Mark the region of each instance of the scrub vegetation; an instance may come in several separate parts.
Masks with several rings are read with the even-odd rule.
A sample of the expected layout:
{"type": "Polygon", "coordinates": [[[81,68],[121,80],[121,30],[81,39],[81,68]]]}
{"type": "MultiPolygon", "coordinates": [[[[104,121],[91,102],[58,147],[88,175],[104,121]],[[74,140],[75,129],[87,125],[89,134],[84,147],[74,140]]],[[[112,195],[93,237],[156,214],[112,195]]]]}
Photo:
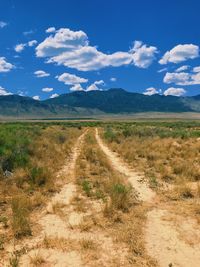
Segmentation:
{"type": "Polygon", "coordinates": [[[140,267],[159,266],[185,266],[189,261],[194,267],[198,266],[199,259],[200,239],[199,225],[200,221],[200,123],[196,121],[154,120],[138,121],[73,121],[8,123],[0,124],[0,265],[5,266],[89,266],[127,267],[132,266],[140,267]]]}

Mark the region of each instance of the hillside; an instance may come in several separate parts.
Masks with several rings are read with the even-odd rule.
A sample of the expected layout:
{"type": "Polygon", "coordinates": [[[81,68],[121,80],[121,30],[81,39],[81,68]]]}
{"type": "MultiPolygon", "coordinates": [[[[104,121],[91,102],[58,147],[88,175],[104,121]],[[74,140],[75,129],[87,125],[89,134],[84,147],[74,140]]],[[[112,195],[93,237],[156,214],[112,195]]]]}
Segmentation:
{"type": "Polygon", "coordinates": [[[187,101],[183,101],[183,98],[172,96],[166,96],[156,95],[148,96],[141,94],[128,92],[122,89],[111,89],[107,91],[76,92],[68,94],[65,94],[53,99],[49,99],[43,102],[49,104],[62,105],[66,105],[74,107],[92,108],[90,109],[96,108],[106,113],[122,113],[147,112],[151,111],[160,112],[179,112],[196,111],[189,106],[191,105],[187,105],[187,101]]]}
{"type": "Polygon", "coordinates": [[[89,116],[103,114],[123,114],[134,113],[157,112],[167,112],[171,113],[190,112],[200,112],[200,96],[188,97],[181,97],[157,95],[148,96],[141,94],[128,92],[122,89],[111,89],[107,91],[95,91],[85,92],[83,91],[70,93],[61,95],[55,98],[42,101],[38,101],[31,98],[16,95],[0,96],[0,116],[25,117],[46,117],[85,116],[89,116]]]}

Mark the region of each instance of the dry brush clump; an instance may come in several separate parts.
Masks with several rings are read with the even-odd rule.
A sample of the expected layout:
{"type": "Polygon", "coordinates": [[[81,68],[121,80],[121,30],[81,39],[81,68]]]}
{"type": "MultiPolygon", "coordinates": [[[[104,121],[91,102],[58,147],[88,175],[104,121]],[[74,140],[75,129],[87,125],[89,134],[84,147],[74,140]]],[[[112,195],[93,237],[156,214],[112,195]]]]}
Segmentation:
{"type": "Polygon", "coordinates": [[[12,212],[12,227],[13,233],[15,238],[19,238],[24,236],[31,235],[30,218],[29,220],[30,209],[30,205],[29,201],[26,196],[22,195],[18,195],[18,196],[13,197],[11,202],[12,212]]]}

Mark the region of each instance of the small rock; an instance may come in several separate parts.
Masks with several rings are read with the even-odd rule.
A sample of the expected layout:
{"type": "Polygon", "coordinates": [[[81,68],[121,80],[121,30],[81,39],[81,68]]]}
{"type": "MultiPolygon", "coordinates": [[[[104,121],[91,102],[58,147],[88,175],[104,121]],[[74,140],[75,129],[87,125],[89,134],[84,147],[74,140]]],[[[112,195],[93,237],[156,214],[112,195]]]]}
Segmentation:
{"type": "Polygon", "coordinates": [[[6,176],[8,178],[13,176],[13,173],[7,170],[4,172],[4,176],[6,176]]]}

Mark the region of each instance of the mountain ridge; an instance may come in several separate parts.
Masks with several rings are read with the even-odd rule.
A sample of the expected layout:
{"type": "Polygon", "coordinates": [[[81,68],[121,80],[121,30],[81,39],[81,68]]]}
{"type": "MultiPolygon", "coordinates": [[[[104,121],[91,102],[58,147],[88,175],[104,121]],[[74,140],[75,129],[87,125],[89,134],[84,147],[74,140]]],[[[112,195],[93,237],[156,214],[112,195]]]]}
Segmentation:
{"type": "Polygon", "coordinates": [[[56,116],[65,116],[72,115],[83,116],[103,114],[123,114],[147,112],[178,112],[176,113],[185,112],[200,112],[200,95],[180,97],[174,96],[166,96],[157,94],[150,96],[134,92],[129,92],[121,88],[111,88],[110,90],[100,91],[88,91],[90,92],[80,91],[63,94],[55,98],[39,101],[26,96],[12,95],[0,96],[0,116],[12,116],[16,117],[25,116],[37,116],[41,117],[56,116]]]}

